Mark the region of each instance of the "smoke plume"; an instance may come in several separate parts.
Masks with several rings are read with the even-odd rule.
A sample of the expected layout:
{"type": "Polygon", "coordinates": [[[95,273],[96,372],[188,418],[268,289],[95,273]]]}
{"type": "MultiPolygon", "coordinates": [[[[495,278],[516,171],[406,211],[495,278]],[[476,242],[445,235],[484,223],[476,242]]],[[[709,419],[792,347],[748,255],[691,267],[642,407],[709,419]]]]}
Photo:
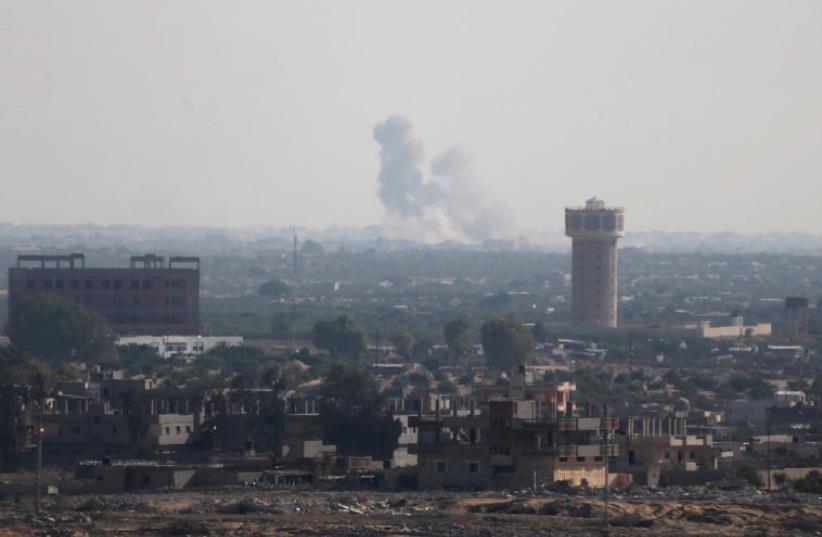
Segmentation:
{"type": "Polygon", "coordinates": [[[472,242],[488,239],[511,237],[513,225],[509,211],[503,205],[491,203],[473,176],[468,155],[457,147],[451,147],[431,160],[429,178],[424,175],[424,156],[422,144],[412,135],[412,122],[401,116],[392,116],[374,126],[373,136],[380,146],[379,196],[387,212],[387,231],[393,236],[427,242],[440,242],[445,240],[472,242]]]}

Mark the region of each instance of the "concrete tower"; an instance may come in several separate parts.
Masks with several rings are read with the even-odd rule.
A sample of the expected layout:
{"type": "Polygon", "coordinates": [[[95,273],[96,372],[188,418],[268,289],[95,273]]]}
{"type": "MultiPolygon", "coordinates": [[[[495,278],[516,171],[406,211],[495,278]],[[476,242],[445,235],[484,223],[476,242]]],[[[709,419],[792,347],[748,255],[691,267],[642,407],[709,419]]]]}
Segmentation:
{"type": "Polygon", "coordinates": [[[624,210],[620,208],[606,208],[604,202],[594,197],[587,201],[584,208],[565,208],[566,235],[572,238],[572,323],[588,326],[611,327],[617,326],[618,295],[617,290],[617,240],[624,235],[624,210]]]}

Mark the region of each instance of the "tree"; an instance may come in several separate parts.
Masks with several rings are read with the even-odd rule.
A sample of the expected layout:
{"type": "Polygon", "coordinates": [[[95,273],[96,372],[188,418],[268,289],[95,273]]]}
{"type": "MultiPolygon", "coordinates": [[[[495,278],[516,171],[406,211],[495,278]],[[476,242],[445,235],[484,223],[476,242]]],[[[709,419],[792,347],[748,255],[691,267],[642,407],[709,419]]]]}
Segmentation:
{"type": "Polygon", "coordinates": [[[18,310],[9,323],[9,334],[13,343],[29,354],[40,357],[50,364],[79,360],[88,363],[110,363],[116,358],[115,335],[104,318],[88,310],[76,302],[57,296],[44,294],[35,296],[20,305],[18,310]]]}
{"type": "Polygon", "coordinates": [[[57,377],[47,364],[37,359],[32,358],[20,349],[15,347],[0,348],[0,387],[24,387],[29,400],[39,400],[44,398],[53,390],[57,377]]]}
{"type": "Polygon", "coordinates": [[[501,291],[497,293],[483,298],[479,301],[479,306],[485,308],[492,310],[498,310],[507,308],[511,306],[512,300],[511,295],[504,291],[501,291]]]}
{"type": "Polygon", "coordinates": [[[549,334],[547,327],[543,321],[539,321],[534,324],[531,330],[534,339],[539,342],[544,342],[548,338],[549,334]]]}
{"type": "Polygon", "coordinates": [[[0,466],[4,469],[14,469],[25,446],[25,437],[26,417],[23,411],[23,406],[35,403],[42,408],[43,400],[52,392],[55,382],[55,376],[49,367],[44,363],[28,356],[17,347],[0,348],[0,466]]]}
{"type": "Polygon", "coordinates": [[[471,353],[472,343],[469,331],[469,327],[465,320],[460,318],[447,322],[444,328],[444,337],[450,351],[455,357],[464,357],[471,353]]]}
{"type": "Polygon", "coordinates": [[[162,358],[153,346],[142,344],[131,344],[118,347],[117,352],[118,356],[117,363],[118,368],[125,369],[132,375],[138,374],[149,375],[155,374],[162,366],[167,365],[168,361],[162,358]]]}
{"type": "Polygon", "coordinates": [[[411,356],[414,344],[414,338],[409,332],[403,331],[394,338],[393,343],[398,353],[403,357],[408,358],[411,356]]]}
{"type": "Polygon", "coordinates": [[[379,388],[375,380],[368,370],[356,365],[346,365],[338,363],[333,363],[326,374],[323,383],[321,394],[326,400],[331,400],[340,405],[351,407],[364,407],[372,405],[379,400],[379,388]]]}
{"type": "Polygon", "coordinates": [[[720,386],[718,390],[718,394],[726,395],[730,393],[742,393],[755,400],[763,400],[772,398],[774,395],[774,390],[773,386],[758,376],[735,376],[725,385],[720,386]]]}
{"type": "Polygon", "coordinates": [[[319,255],[324,253],[324,249],[321,244],[313,240],[309,239],[302,244],[301,253],[307,255],[319,255]]]}
{"type": "Polygon", "coordinates": [[[323,432],[324,439],[335,444],[341,454],[370,456],[381,459],[390,459],[396,446],[402,429],[401,424],[389,413],[383,411],[383,401],[377,382],[367,370],[358,366],[334,363],[325,377],[321,393],[323,397],[320,409],[320,421],[323,432]]]}
{"type": "Polygon", "coordinates": [[[512,316],[508,316],[487,321],[481,327],[482,343],[486,358],[489,367],[504,370],[511,370],[524,363],[529,356],[533,349],[533,341],[530,330],[520,321],[512,316]]]}
{"type": "Polygon", "coordinates": [[[290,295],[292,291],[291,287],[280,279],[273,279],[264,283],[259,287],[258,292],[261,295],[270,298],[281,298],[290,295]]]}
{"type": "Polygon", "coordinates": [[[341,315],[333,320],[322,320],[315,323],[312,336],[312,340],[318,348],[326,350],[334,357],[340,354],[352,357],[357,357],[365,351],[367,347],[366,337],[361,328],[347,315],[341,315]]]}

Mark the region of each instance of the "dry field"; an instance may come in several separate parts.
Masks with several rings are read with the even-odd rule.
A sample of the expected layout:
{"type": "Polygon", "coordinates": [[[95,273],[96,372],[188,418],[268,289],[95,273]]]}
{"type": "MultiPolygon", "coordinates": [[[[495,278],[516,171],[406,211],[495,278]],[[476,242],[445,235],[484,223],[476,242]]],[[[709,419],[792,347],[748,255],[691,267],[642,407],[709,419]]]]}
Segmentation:
{"type": "MultiPolygon", "coordinates": [[[[580,536],[605,534],[602,522],[602,502],[594,495],[474,493],[412,492],[407,493],[249,490],[244,488],[181,492],[59,497],[45,502],[43,515],[33,516],[30,503],[0,503],[0,537],[21,536],[81,537],[90,536],[205,536],[416,536],[580,536]]],[[[822,498],[779,495],[769,496],[755,493],[716,495],[710,498],[672,499],[662,494],[616,495],[609,508],[610,535],[683,536],[751,536],[822,535],[822,498]]]]}

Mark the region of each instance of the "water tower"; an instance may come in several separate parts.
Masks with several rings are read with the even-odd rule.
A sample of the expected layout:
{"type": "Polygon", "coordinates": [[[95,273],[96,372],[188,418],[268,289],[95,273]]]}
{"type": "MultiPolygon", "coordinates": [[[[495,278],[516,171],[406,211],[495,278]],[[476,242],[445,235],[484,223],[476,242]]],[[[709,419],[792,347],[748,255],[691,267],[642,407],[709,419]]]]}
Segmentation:
{"type": "Polygon", "coordinates": [[[566,224],[566,235],[572,238],[572,322],[579,325],[599,327],[616,327],[618,320],[618,302],[617,281],[618,271],[617,240],[624,235],[624,208],[606,207],[604,202],[594,197],[587,201],[585,207],[566,208],[565,218],[566,224]]]}

